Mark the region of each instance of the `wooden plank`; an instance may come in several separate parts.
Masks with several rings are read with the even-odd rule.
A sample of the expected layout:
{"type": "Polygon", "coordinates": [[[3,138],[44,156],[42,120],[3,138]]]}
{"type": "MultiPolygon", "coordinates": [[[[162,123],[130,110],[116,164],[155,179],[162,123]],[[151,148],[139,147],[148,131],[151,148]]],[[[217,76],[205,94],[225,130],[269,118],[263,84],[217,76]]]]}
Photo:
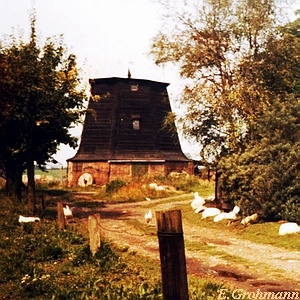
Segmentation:
{"type": "Polygon", "coordinates": [[[90,250],[93,256],[94,256],[100,247],[101,245],[101,229],[100,218],[100,214],[93,214],[95,215],[90,215],[88,219],[89,238],[90,242],[90,250]]]}
{"type": "Polygon", "coordinates": [[[63,209],[63,204],[60,200],[58,203],[57,201],[57,205],[58,221],[58,226],[60,230],[64,230],[66,227],[66,223],[64,214],[63,209]]]}
{"type": "Polygon", "coordinates": [[[157,211],[156,214],[158,237],[159,243],[161,267],[163,290],[163,300],[188,300],[188,290],[186,266],[186,262],[184,248],[184,244],[182,227],[181,210],[172,210],[170,211],[157,211]]]}

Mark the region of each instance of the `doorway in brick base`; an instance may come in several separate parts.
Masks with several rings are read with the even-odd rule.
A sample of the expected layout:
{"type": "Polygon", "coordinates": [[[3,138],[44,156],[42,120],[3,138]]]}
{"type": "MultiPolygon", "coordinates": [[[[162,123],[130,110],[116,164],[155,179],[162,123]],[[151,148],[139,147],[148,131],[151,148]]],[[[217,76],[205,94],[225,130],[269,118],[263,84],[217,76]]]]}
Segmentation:
{"type": "Polygon", "coordinates": [[[132,176],[135,178],[143,178],[148,177],[148,164],[146,163],[133,163],[132,166],[132,176]]]}

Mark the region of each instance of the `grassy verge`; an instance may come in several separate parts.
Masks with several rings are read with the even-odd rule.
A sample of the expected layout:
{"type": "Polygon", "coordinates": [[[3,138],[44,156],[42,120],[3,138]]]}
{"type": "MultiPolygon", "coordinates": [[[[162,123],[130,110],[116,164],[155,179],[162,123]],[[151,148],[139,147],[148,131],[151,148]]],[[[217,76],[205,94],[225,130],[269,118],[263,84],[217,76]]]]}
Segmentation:
{"type": "MultiPolygon", "coordinates": [[[[142,186],[135,183],[128,184],[119,187],[111,193],[107,193],[106,189],[92,187],[87,189],[65,190],[46,188],[38,191],[38,197],[44,197],[47,206],[42,223],[21,225],[18,222],[18,214],[26,214],[26,209],[20,204],[13,203],[7,198],[0,194],[0,230],[2,239],[0,241],[0,299],[123,299],[162,299],[160,276],[160,266],[155,261],[138,255],[122,245],[115,246],[103,241],[101,247],[95,257],[90,256],[86,227],[79,223],[64,231],[57,230],[56,222],[56,201],[61,201],[83,207],[98,208],[105,202],[129,202],[143,200],[147,197],[158,200],[147,202],[147,208],[155,209],[156,205],[178,202],[183,215],[183,222],[188,222],[200,227],[213,228],[236,235],[241,238],[260,243],[268,244],[293,250],[300,250],[300,241],[293,236],[278,236],[279,224],[275,223],[254,224],[246,227],[237,222],[227,226],[226,222],[215,223],[210,219],[202,220],[201,215],[193,213],[188,200],[192,200],[192,192],[197,191],[204,197],[212,194],[214,189],[213,183],[193,178],[183,182],[175,181],[166,181],[162,178],[155,181],[159,185],[174,187],[162,193],[149,189],[149,182],[141,182],[142,186]],[[70,192],[77,191],[77,196],[70,192]]],[[[189,285],[190,299],[217,299],[219,292],[224,286],[213,281],[189,276],[189,285]]],[[[234,261],[240,258],[225,253],[210,245],[200,245],[193,242],[186,243],[187,248],[200,247],[206,252],[230,261],[234,261]]],[[[151,234],[154,229],[138,223],[134,220],[130,220],[130,225],[135,226],[146,234],[151,234]]],[[[228,289],[227,300],[233,299],[228,289]]]]}
{"type": "MultiPolygon", "coordinates": [[[[18,214],[25,212],[22,205],[13,203],[6,197],[0,194],[0,230],[1,234],[0,247],[0,299],[112,299],[116,300],[137,299],[162,299],[162,294],[160,276],[160,265],[148,258],[142,257],[120,245],[116,246],[103,241],[99,250],[93,258],[90,252],[86,232],[76,223],[72,225],[72,229],[62,231],[57,228],[56,221],[54,217],[55,209],[55,202],[47,201],[47,210],[42,221],[38,223],[19,225],[18,220],[18,214]]],[[[220,289],[225,287],[221,284],[200,279],[189,278],[190,299],[216,299],[220,289]]],[[[232,299],[228,291],[228,299],[232,299]]]]}
{"type": "Polygon", "coordinates": [[[241,218],[230,224],[229,225],[227,220],[222,221],[217,223],[213,222],[213,218],[202,219],[201,214],[195,214],[192,210],[189,204],[184,204],[182,207],[184,221],[195,224],[200,227],[217,229],[229,234],[233,233],[238,237],[242,239],[248,240],[255,243],[259,243],[278,247],[294,251],[300,251],[300,240],[297,234],[295,234],[280,236],[278,233],[280,225],[279,223],[273,222],[258,223],[245,226],[241,224],[241,218]]]}
{"type": "Polygon", "coordinates": [[[46,217],[39,223],[19,225],[17,219],[18,208],[11,206],[6,210],[9,199],[2,199],[1,204],[1,234],[2,238],[0,242],[0,299],[7,299],[161,299],[161,286],[158,276],[154,277],[148,264],[138,264],[136,255],[102,241],[101,247],[94,257],[91,255],[87,238],[75,229],[62,231],[58,230],[55,221],[46,217]]]}

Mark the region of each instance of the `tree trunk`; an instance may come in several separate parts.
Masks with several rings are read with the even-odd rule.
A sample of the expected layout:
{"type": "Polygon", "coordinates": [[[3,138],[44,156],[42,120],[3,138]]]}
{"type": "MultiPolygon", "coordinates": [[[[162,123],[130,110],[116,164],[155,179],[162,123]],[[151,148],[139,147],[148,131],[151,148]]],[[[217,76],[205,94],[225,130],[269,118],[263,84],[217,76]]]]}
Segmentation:
{"type": "Polygon", "coordinates": [[[34,214],[35,214],[36,206],[35,184],[34,173],[34,160],[30,158],[29,158],[27,162],[27,168],[28,186],[27,196],[28,202],[28,207],[30,211],[34,214]]]}
{"type": "Polygon", "coordinates": [[[15,176],[15,174],[13,174],[9,171],[6,171],[5,175],[6,179],[6,185],[5,187],[6,193],[8,196],[13,198],[13,200],[21,200],[20,194],[18,192],[17,184],[17,180],[15,176]]]}
{"type": "Polygon", "coordinates": [[[24,169],[23,165],[24,164],[19,162],[17,166],[17,179],[16,194],[17,198],[19,201],[20,203],[22,200],[22,191],[24,188],[23,177],[22,179],[24,169]]]}
{"type": "Polygon", "coordinates": [[[219,178],[221,174],[219,173],[217,168],[216,167],[215,176],[215,199],[216,205],[218,208],[222,208],[222,202],[221,191],[219,185],[219,178]]]}
{"type": "Polygon", "coordinates": [[[18,160],[14,158],[9,158],[5,163],[5,168],[6,188],[6,194],[11,197],[13,198],[13,200],[21,202],[22,196],[22,179],[23,165],[19,163],[18,164],[18,160]]]}

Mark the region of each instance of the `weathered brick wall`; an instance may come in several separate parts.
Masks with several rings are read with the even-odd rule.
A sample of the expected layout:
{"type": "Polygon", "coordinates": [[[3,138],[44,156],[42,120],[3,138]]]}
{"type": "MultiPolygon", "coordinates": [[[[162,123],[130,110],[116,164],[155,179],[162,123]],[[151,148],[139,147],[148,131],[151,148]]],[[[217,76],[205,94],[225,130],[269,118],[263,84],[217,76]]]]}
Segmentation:
{"type": "Polygon", "coordinates": [[[67,185],[68,187],[72,187],[73,186],[77,184],[74,184],[74,180],[73,179],[75,174],[73,170],[74,163],[72,162],[68,162],[67,169],[67,185]]]}
{"type": "Polygon", "coordinates": [[[95,162],[91,165],[92,164],[86,164],[88,165],[84,166],[84,170],[88,170],[87,171],[92,167],[92,169],[90,169],[90,172],[94,179],[94,184],[97,185],[104,185],[108,182],[109,176],[109,163],[107,162],[95,162]]]}
{"type": "Polygon", "coordinates": [[[68,162],[68,176],[67,174],[68,182],[68,187],[77,186],[79,177],[83,174],[86,173],[90,174],[93,178],[93,184],[98,185],[103,185],[107,183],[108,182],[109,174],[109,166],[108,162],[68,162]]]}
{"type": "MultiPolygon", "coordinates": [[[[110,163],[108,162],[68,162],[68,171],[67,175],[68,181],[68,187],[77,186],[79,177],[83,174],[90,174],[93,179],[93,184],[98,185],[103,185],[111,181],[119,179],[126,181],[132,180],[134,176],[133,168],[134,168],[133,164],[129,162],[110,163]]],[[[185,171],[189,174],[193,174],[193,164],[189,162],[168,162],[166,163],[150,163],[146,164],[146,169],[142,175],[146,178],[152,178],[156,176],[167,176],[170,172],[174,171],[179,172],[185,171]]]]}
{"type": "Polygon", "coordinates": [[[110,163],[110,172],[109,181],[111,181],[119,179],[125,181],[130,180],[132,176],[131,163],[118,163],[116,164],[110,163]]]}
{"type": "Polygon", "coordinates": [[[167,175],[171,173],[172,172],[179,172],[179,173],[183,171],[191,175],[192,175],[194,171],[193,170],[193,163],[191,162],[166,162],[166,173],[167,175]]]}
{"type": "Polygon", "coordinates": [[[154,178],[156,176],[165,176],[166,172],[165,164],[164,163],[158,164],[158,163],[156,164],[150,164],[149,169],[149,177],[154,178]]]}

